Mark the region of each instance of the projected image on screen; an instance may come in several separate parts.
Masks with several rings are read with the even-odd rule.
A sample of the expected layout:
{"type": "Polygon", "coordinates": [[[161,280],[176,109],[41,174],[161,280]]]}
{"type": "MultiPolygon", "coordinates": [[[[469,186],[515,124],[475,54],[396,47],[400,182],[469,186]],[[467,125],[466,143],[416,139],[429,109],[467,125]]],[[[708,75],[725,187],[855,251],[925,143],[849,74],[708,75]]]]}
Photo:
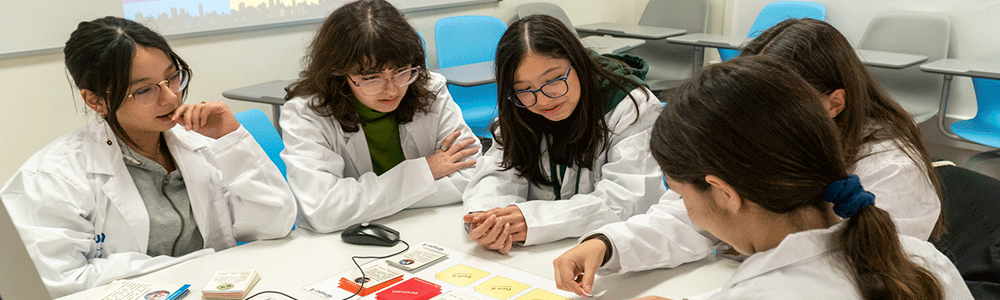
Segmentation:
{"type": "Polygon", "coordinates": [[[258,0],[254,1],[236,0],[229,1],[225,0],[121,0],[124,17],[146,24],[153,24],[161,32],[173,34],[267,24],[324,18],[330,12],[349,0],[258,0]]]}

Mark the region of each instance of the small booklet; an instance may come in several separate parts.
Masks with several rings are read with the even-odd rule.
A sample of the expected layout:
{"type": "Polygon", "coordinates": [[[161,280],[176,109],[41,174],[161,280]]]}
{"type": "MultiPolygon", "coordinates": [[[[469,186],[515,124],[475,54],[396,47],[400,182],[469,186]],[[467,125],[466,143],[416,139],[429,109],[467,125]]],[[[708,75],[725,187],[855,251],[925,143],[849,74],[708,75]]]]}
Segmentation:
{"type": "Polygon", "coordinates": [[[202,291],[202,297],[206,299],[243,299],[250,291],[259,280],[260,276],[254,271],[218,271],[202,291]]]}
{"type": "Polygon", "coordinates": [[[146,283],[123,279],[114,281],[106,286],[103,290],[94,295],[89,298],[91,300],[174,300],[181,299],[189,293],[190,284],[146,283]]]}

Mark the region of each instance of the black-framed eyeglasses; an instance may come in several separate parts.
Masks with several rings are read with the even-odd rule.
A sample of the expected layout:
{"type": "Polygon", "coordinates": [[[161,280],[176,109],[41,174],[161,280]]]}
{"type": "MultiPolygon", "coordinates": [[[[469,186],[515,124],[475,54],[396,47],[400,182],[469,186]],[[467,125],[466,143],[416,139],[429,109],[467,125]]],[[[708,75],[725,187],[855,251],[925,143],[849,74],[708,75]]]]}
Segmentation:
{"type": "MultiPolygon", "coordinates": [[[[351,83],[358,87],[363,94],[370,95],[378,94],[384,91],[386,86],[390,81],[386,79],[378,78],[363,80],[360,82],[355,82],[349,75],[347,76],[351,83]]],[[[418,74],[421,67],[418,66],[400,71],[392,76],[392,82],[398,87],[402,87],[411,84],[419,77],[418,74]]]]}
{"type": "Polygon", "coordinates": [[[160,87],[164,85],[174,93],[178,93],[185,89],[189,82],[191,77],[190,69],[180,69],[167,79],[160,82],[140,87],[127,96],[126,98],[133,98],[139,104],[143,106],[149,106],[159,101],[161,93],[160,87]]]}
{"type": "Polygon", "coordinates": [[[546,96],[550,98],[555,98],[560,97],[566,94],[569,88],[567,82],[568,76],[573,67],[569,66],[564,76],[550,80],[537,89],[533,90],[527,90],[515,91],[514,96],[510,98],[516,106],[526,108],[535,105],[537,102],[537,96],[536,92],[541,92],[546,96]]]}

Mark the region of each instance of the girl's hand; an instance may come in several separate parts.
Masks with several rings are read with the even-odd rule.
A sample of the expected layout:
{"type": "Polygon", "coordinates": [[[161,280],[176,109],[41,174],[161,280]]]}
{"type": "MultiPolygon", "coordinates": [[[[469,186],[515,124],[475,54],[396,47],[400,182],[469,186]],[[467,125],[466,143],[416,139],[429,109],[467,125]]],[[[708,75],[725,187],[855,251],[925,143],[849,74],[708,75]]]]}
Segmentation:
{"type": "Polygon", "coordinates": [[[241,126],[233,114],[225,103],[219,102],[202,102],[194,105],[183,104],[176,110],[171,119],[183,126],[189,131],[193,131],[211,138],[217,139],[237,129],[241,126]]]}
{"type": "Polygon", "coordinates": [[[475,160],[467,161],[462,161],[466,158],[478,152],[479,148],[473,148],[465,149],[475,142],[475,138],[470,138],[454,143],[460,134],[460,130],[455,130],[444,139],[441,146],[431,155],[426,157],[427,162],[435,180],[439,179],[461,169],[475,166],[475,160]]]}
{"type": "Polygon", "coordinates": [[[573,292],[580,296],[588,296],[592,295],[592,289],[596,272],[602,262],[606,249],[605,243],[598,239],[590,239],[568,250],[553,261],[555,275],[555,279],[558,289],[569,291],[573,292]]]}

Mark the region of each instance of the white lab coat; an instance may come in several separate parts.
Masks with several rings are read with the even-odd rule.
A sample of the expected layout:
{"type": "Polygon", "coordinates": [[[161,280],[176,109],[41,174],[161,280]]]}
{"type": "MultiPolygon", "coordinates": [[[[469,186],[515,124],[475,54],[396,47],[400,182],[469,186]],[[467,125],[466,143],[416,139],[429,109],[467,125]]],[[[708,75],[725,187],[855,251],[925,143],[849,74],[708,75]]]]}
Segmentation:
{"type": "Polygon", "coordinates": [[[149,234],[149,215],[123,160],[123,155],[116,139],[111,137],[112,145],[107,144],[110,129],[106,124],[92,121],[88,126],[82,127],[54,141],[29,158],[0,191],[0,195],[51,295],[57,297],[107,283],[113,280],[149,272],[196,257],[235,246],[238,241],[242,242],[283,237],[291,230],[295,220],[296,209],[291,192],[280,173],[253,138],[243,127],[216,140],[186,130],[179,125],[163,133],[178,170],[183,174],[195,221],[204,240],[204,249],[180,257],[146,256],[149,234]]]}
{"type": "MultiPolygon", "coordinates": [[[[584,237],[599,233],[606,235],[612,243],[614,248],[611,258],[599,271],[603,275],[675,266],[700,259],[712,253],[716,239],[691,222],[680,195],[669,190],[646,214],[633,217],[626,221],[608,225],[584,235],[584,237]]],[[[917,165],[889,139],[864,145],[860,151],[862,158],[853,167],[852,173],[858,175],[864,188],[876,195],[875,205],[887,211],[896,224],[898,233],[927,240],[941,210],[939,198],[924,168],[917,165]]]]}
{"type": "MultiPolygon", "coordinates": [[[[651,126],[659,114],[661,103],[650,91],[643,89],[636,89],[630,92],[638,104],[638,114],[632,99],[626,96],[606,117],[609,128],[609,149],[598,155],[591,169],[574,167],[567,169],[560,188],[561,200],[556,202],[553,187],[532,185],[513,168],[505,171],[500,168],[503,152],[499,144],[492,147],[477,163],[476,173],[463,196],[465,213],[479,211],[516,204],[523,214],[528,228],[525,245],[541,244],[569,237],[577,237],[606,224],[623,221],[633,215],[643,213],[660,198],[666,190],[662,183],[662,174],[649,149],[651,126]]],[[[541,163],[544,167],[544,172],[549,173],[548,155],[543,155],[541,163]]],[[[542,142],[542,154],[546,143],[542,142]]]]}
{"type": "MultiPolygon", "coordinates": [[[[721,289],[687,298],[692,300],[701,299],[863,299],[859,293],[855,279],[848,270],[846,262],[834,248],[835,235],[845,228],[847,222],[842,222],[829,228],[809,230],[787,235],[776,248],[755,254],[746,259],[721,289]]],[[[901,247],[908,258],[933,274],[941,287],[945,300],[973,299],[968,287],[956,268],[947,257],[940,253],[933,245],[910,236],[899,235],[901,247]]]]}
{"type": "MultiPolygon", "coordinates": [[[[447,136],[457,129],[462,132],[456,142],[469,138],[477,139],[470,147],[481,148],[481,144],[464,121],[460,108],[452,99],[442,75],[432,72],[427,88],[437,94],[427,114],[417,113],[411,122],[399,125],[401,144],[405,160],[378,177],[373,170],[371,158],[363,128],[355,132],[345,132],[333,117],[321,117],[308,107],[312,98],[295,97],[283,105],[280,121],[285,148],[280,155],[287,165],[287,178],[299,205],[300,217],[299,225],[317,232],[325,233],[342,229],[354,223],[367,221],[391,215],[406,208],[434,206],[458,202],[475,168],[469,167],[435,180],[425,157],[432,155],[447,136]]],[[[478,152],[464,160],[474,160],[480,156],[478,152]]]]}

